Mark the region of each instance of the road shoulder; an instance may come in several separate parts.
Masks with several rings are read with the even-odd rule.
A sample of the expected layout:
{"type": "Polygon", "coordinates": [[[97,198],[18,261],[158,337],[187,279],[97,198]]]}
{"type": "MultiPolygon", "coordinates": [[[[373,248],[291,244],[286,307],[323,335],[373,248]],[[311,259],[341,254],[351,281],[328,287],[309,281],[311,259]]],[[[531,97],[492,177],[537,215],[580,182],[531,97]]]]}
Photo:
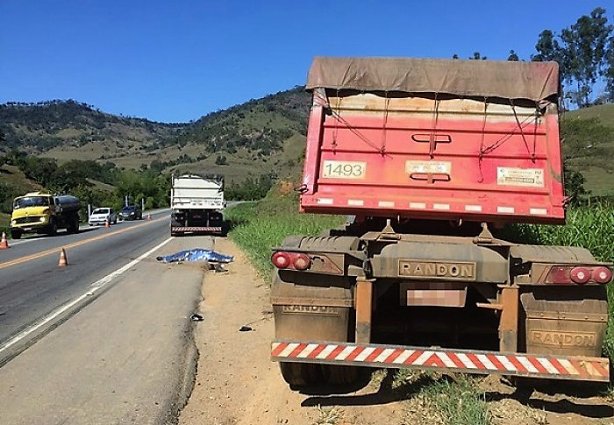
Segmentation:
{"type": "Polygon", "coordinates": [[[206,273],[204,281],[200,308],[205,320],[197,325],[195,340],[199,351],[198,370],[193,391],[187,405],[180,414],[179,425],[225,424],[265,424],[288,423],[292,424],[313,423],[310,419],[316,417],[318,409],[301,407],[304,396],[290,391],[281,378],[277,364],[270,362],[270,346],[274,333],[268,286],[257,274],[244,254],[229,239],[217,239],[216,251],[235,256],[235,261],[228,265],[228,273],[206,273]],[[250,326],[251,331],[240,331],[242,326],[250,326]]]}

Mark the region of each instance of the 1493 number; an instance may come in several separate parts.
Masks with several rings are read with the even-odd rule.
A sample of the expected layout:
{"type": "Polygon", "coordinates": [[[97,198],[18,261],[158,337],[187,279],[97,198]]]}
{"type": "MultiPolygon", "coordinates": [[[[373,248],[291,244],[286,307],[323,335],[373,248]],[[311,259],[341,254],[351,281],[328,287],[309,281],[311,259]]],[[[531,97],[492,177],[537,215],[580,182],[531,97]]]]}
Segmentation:
{"type": "Polygon", "coordinates": [[[364,178],[366,173],[366,162],[350,161],[343,161],[325,160],[323,164],[322,178],[335,178],[358,179],[364,178]]]}

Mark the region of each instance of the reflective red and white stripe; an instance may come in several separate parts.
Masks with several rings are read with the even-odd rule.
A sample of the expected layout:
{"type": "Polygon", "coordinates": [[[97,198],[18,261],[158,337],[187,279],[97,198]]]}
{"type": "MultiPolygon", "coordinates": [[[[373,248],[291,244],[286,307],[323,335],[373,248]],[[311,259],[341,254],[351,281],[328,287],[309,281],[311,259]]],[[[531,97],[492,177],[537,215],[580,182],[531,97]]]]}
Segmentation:
{"type": "Polygon", "coordinates": [[[447,211],[456,212],[493,214],[497,215],[506,214],[514,215],[519,214],[530,216],[549,216],[548,208],[531,206],[525,206],[521,210],[509,205],[498,205],[490,204],[482,205],[478,204],[454,203],[440,203],[410,202],[396,201],[384,199],[366,199],[337,197],[333,198],[325,197],[312,197],[304,196],[302,203],[306,206],[316,205],[320,206],[343,207],[349,206],[354,207],[361,207],[373,209],[395,209],[447,211]]]}
{"type": "Polygon", "coordinates": [[[341,343],[315,343],[288,341],[277,341],[272,344],[272,360],[277,361],[367,366],[397,368],[443,369],[486,374],[494,373],[543,378],[566,379],[609,382],[609,360],[604,358],[574,357],[514,353],[508,354],[493,352],[442,349],[430,349],[411,347],[341,343]]]}
{"type": "Polygon", "coordinates": [[[219,227],[172,227],[172,231],[175,232],[221,232],[223,228],[219,227]]]}

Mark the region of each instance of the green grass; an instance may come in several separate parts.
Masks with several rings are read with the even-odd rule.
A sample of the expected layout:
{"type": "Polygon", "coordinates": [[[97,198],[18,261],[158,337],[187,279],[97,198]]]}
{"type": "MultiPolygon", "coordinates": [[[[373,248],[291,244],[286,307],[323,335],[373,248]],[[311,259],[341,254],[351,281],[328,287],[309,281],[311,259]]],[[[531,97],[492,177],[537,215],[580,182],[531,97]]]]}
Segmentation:
{"type": "Polygon", "coordinates": [[[407,400],[404,403],[406,423],[414,423],[418,420],[422,423],[454,425],[486,425],[491,423],[491,419],[484,393],[478,386],[478,379],[462,374],[444,374],[437,372],[406,369],[400,369],[393,375],[392,390],[407,400]]]}
{"type": "Polygon", "coordinates": [[[247,254],[263,278],[270,280],[272,267],[270,260],[272,247],[279,246],[286,236],[295,235],[317,236],[324,230],[339,226],[345,220],[337,216],[328,216],[309,214],[298,214],[297,198],[295,194],[280,195],[272,191],[266,198],[256,203],[249,203],[241,204],[228,210],[226,216],[234,225],[229,235],[247,254]]]}
{"type": "Polygon", "coordinates": [[[454,381],[443,379],[438,380],[424,387],[421,392],[428,401],[433,404],[433,410],[439,415],[445,424],[452,425],[484,425],[489,424],[491,420],[484,394],[478,390],[473,379],[463,375],[457,375],[454,381]]]}

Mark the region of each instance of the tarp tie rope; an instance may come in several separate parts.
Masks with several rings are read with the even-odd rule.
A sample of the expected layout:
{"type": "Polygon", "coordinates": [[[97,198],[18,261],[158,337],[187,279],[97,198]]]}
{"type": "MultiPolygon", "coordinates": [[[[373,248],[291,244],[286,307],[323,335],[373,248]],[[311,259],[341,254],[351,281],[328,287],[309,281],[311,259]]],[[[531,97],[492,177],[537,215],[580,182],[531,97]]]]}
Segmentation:
{"type": "Polygon", "coordinates": [[[337,88],[337,101],[335,107],[331,107],[331,114],[333,118],[337,121],[334,128],[333,133],[333,140],[332,144],[334,153],[337,145],[337,135],[339,124],[342,124],[349,130],[353,133],[361,140],[376,151],[384,154],[379,146],[371,141],[359,131],[351,125],[348,121],[341,117],[340,111],[341,101],[339,94],[339,90],[337,88]]]}
{"type": "MultiPolygon", "coordinates": [[[[488,146],[482,150],[481,155],[485,155],[491,153],[510,139],[517,132],[514,127],[510,132],[510,133],[503,136],[492,144],[488,146]]],[[[523,127],[529,125],[528,121],[532,118],[532,115],[524,119],[520,124],[521,131],[523,127]]],[[[530,154],[530,152],[527,146],[527,150],[530,154]]]]}
{"type": "Polygon", "coordinates": [[[535,164],[536,156],[537,134],[537,130],[539,121],[539,102],[535,102],[535,118],[533,136],[533,149],[532,160],[535,164]]]}
{"type": "Polygon", "coordinates": [[[524,133],[523,128],[520,122],[512,99],[509,99],[510,104],[517,124],[520,131],[521,136],[527,151],[531,156],[533,161],[535,160],[535,152],[531,153],[529,146],[524,133]]]}
{"type": "Polygon", "coordinates": [[[435,136],[438,120],[438,113],[439,105],[438,94],[436,91],[434,98],[434,104],[433,119],[432,130],[430,135],[429,146],[429,155],[431,159],[434,157],[434,151],[436,147],[435,136]]]}
{"type": "Polygon", "coordinates": [[[332,144],[333,154],[336,154],[337,143],[337,139],[339,127],[339,122],[341,118],[340,106],[341,104],[341,98],[339,89],[337,89],[336,94],[336,100],[335,111],[337,111],[338,116],[333,133],[333,137],[332,144]]]}
{"type": "Polygon", "coordinates": [[[478,159],[479,171],[480,175],[478,180],[479,184],[483,182],[484,178],[482,170],[482,161],[484,152],[484,148],[485,131],[487,120],[487,109],[488,105],[487,101],[487,97],[484,97],[484,114],[482,126],[480,145],[478,159]]]}
{"type": "Polygon", "coordinates": [[[388,93],[386,90],[385,95],[384,120],[383,122],[382,141],[382,145],[380,151],[381,155],[385,155],[386,151],[386,136],[388,115],[390,98],[388,97],[388,93]]]}

